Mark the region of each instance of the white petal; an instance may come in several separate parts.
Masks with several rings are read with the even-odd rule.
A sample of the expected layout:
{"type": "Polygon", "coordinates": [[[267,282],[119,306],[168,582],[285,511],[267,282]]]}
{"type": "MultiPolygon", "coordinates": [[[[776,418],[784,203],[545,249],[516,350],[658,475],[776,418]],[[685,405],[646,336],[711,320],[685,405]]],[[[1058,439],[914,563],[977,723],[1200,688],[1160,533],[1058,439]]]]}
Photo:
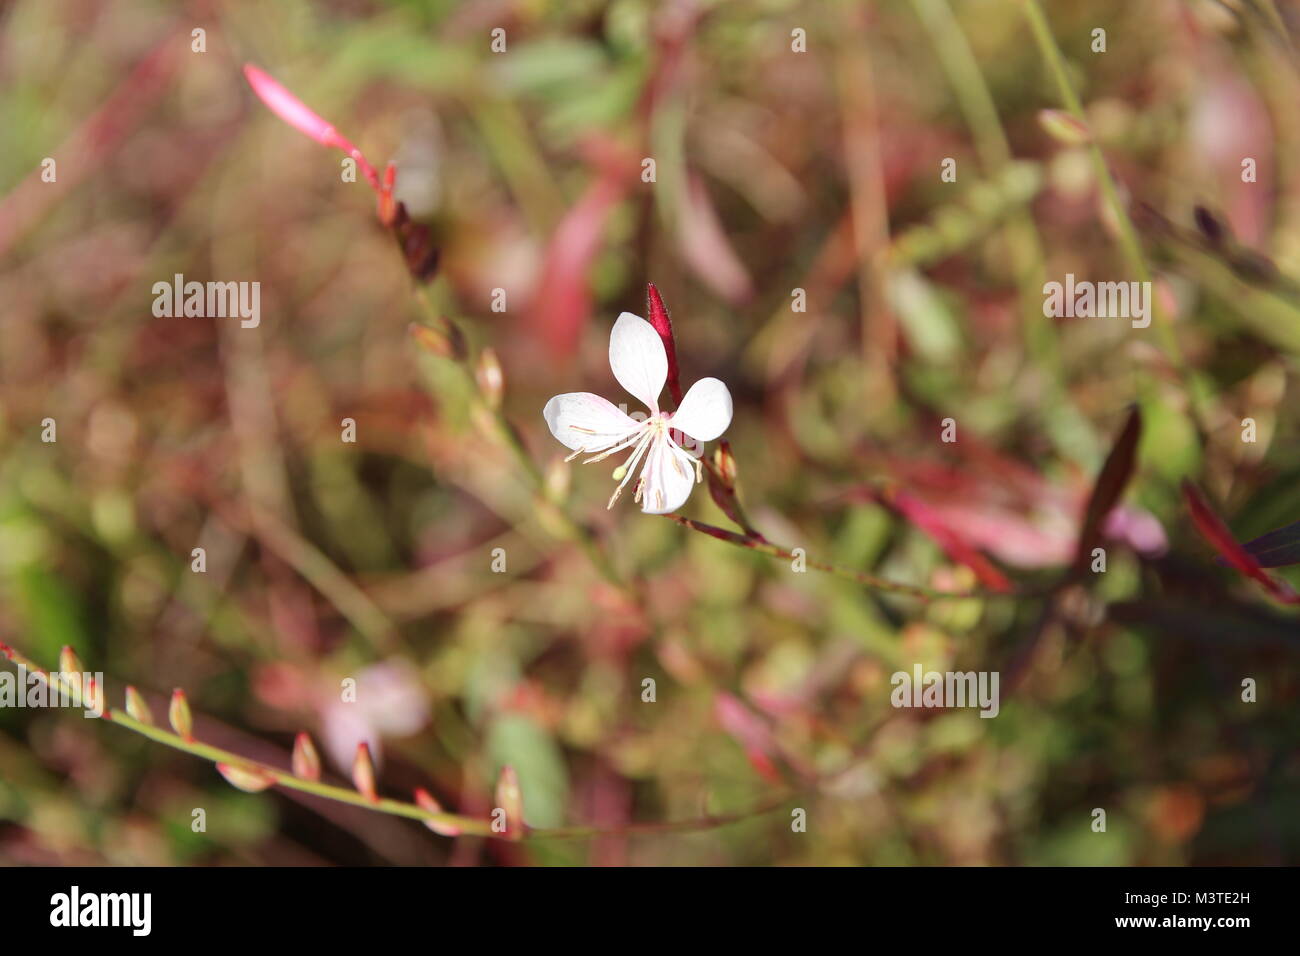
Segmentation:
{"type": "Polygon", "coordinates": [[[595,452],[612,447],[641,425],[604,398],[590,393],[578,392],[558,395],[549,400],[543,410],[543,415],[555,438],[571,449],[595,452]]]}
{"type": "Polygon", "coordinates": [[[662,341],[650,322],[625,311],[618,318],[611,332],[609,351],[609,361],[614,375],[622,387],[646,405],[653,414],[658,412],[657,399],[667,379],[667,355],[662,341]]]}
{"type": "Polygon", "coordinates": [[[732,400],[726,385],[717,378],[702,378],[692,385],[685,395],[679,408],[673,415],[670,421],[671,427],[701,442],[711,441],[723,433],[731,422],[733,411],[732,400]]]}
{"type": "Polygon", "coordinates": [[[643,473],[645,484],[642,490],[642,511],[648,514],[667,514],[677,510],[686,502],[696,481],[695,460],[669,439],[665,438],[656,441],[650,450],[643,473]]]}

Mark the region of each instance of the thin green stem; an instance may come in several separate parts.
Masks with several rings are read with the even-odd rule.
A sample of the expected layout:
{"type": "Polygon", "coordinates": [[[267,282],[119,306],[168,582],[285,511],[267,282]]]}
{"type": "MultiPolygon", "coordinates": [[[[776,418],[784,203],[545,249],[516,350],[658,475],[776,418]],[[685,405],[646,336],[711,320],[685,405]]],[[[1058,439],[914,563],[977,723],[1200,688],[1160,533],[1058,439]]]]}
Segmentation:
{"type": "Polygon", "coordinates": [[[677,515],[673,514],[665,516],[684,527],[756,552],[787,560],[803,560],[805,566],[846,579],[879,591],[903,595],[925,601],[944,600],[1010,598],[1036,596],[1032,593],[1021,590],[1005,592],[982,590],[971,590],[960,592],[947,592],[922,586],[893,581],[864,572],[810,559],[791,550],[767,541],[743,535],[677,515]]]}
{"type": "MultiPolygon", "coordinates": [[[[546,509],[563,529],[566,537],[576,543],[593,566],[604,579],[636,604],[638,597],[634,588],[620,575],[589,531],[547,495],[545,477],[497,402],[489,401],[483,392],[467,361],[460,358],[449,358],[465,378],[472,401],[479,413],[488,417],[500,442],[509,452],[527,476],[537,507],[546,509]]],[[[415,296],[425,313],[433,319],[439,316],[429,295],[424,288],[416,286],[415,296]]]]}
{"type": "MultiPolygon", "coordinates": [[[[1139,241],[1137,231],[1120,196],[1119,189],[1098,144],[1090,136],[1088,148],[1100,190],[1116,224],[1121,250],[1139,281],[1152,283],[1152,274],[1139,241]]],[[[1069,76],[1063,54],[1053,35],[1038,0],[1022,0],[1025,13],[1041,53],[1051,72],[1059,94],[1068,112],[1087,128],[1087,118],[1078,95],[1069,76]]],[[[1168,356],[1178,372],[1186,379],[1187,372],[1177,340],[1157,298],[1153,295],[1151,304],[1152,314],[1168,356]]]]}
{"type": "MultiPolygon", "coordinates": [[[[353,806],[436,825],[441,828],[458,830],[460,834],[501,840],[590,839],[614,836],[706,830],[728,825],[769,813],[781,806],[793,796],[790,792],[768,800],[749,810],[725,815],[712,815],[686,820],[641,823],[608,829],[583,826],[539,829],[525,828],[519,837],[494,831],[492,821],[451,813],[429,811],[416,804],[388,798],[371,799],[358,791],[296,776],[290,772],[213,745],[194,740],[137,719],[122,709],[103,707],[103,719],[172,749],[218,764],[225,764],[270,779],[275,785],[353,806]]],[[[77,706],[87,706],[80,688],[68,682],[60,672],[49,673],[9,645],[0,643],[0,654],[53,687],[57,687],[77,706]]]]}

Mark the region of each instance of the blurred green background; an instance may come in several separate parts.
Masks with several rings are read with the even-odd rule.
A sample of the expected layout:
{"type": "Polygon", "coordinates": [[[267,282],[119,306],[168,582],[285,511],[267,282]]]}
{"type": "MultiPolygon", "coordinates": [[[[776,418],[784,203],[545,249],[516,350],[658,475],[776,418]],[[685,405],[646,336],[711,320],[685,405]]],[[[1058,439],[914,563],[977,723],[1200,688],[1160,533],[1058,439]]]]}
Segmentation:
{"type": "MultiPolygon", "coordinates": [[[[150,864],[1273,864],[1296,861],[1300,842],[1296,616],[1220,566],[1187,521],[1177,482],[1198,480],[1243,540],[1300,518],[1296,399],[1300,330],[1300,127],[1295,8],[1265,1],[1046,2],[1043,6],[1096,142],[1121,186],[1164,312],[1155,324],[1043,317],[1043,281],[1134,279],[1085,145],[1055,139],[1038,114],[1064,105],[1018,0],[879,2],[189,2],[14,0],[0,14],[0,637],[49,667],[66,643],[107,680],[114,705],[128,682],[162,705],[172,686],[187,688],[203,739],[282,766],[296,730],[309,730],[341,780],[359,739],[379,750],[381,791],[403,797],[423,785],[451,810],[486,816],[499,766],[518,768],[530,825],[619,827],[780,806],[726,827],[515,844],[434,836],[416,823],[283,792],[238,794],[204,762],[71,712],[0,709],[0,862],[150,864]],[[1037,590],[1062,580],[1091,485],[1133,401],[1145,418],[1137,471],[1107,545],[1108,569],[1057,596],[920,602],[740,548],[608,500],[611,466],[566,466],[539,413],[552,394],[590,390],[623,401],[605,360],[610,325],[621,310],[645,314],[645,283],[656,282],[673,317],[684,383],[718,375],[736,400],[729,437],[748,514],[770,540],[819,560],[937,589],[970,589],[998,574],[1037,590]],[[340,156],[295,133],[255,100],[239,68],[259,64],[397,178],[397,193],[441,253],[423,308],[365,184],[341,181],[340,156]],[[407,331],[433,314],[447,316],[504,368],[504,410],[561,507],[632,591],[610,585],[483,416],[467,411],[464,382],[407,331]],[[1001,715],[893,710],[889,674],[925,668],[1003,672],[1001,715]],[[259,280],[262,325],[241,330],[237,319],[153,317],[153,282],[259,280]],[[898,504],[899,492],[990,565],[979,575],[898,504]],[[1034,654],[1014,691],[1009,667],[1028,645],[1034,654]],[[340,703],[340,680],[358,680],[359,703],[340,703]],[[206,549],[207,572],[190,571],[192,548],[206,549]],[[1259,682],[1258,702],[1240,700],[1245,677],[1259,682]],[[58,443],[40,441],[44,418],[56,419],[58,443]],[[357,421],[357,443],[340,441],[342,419],[357,421]]],[[[683,513],[730,528],[702,488],[683,513]]]]}

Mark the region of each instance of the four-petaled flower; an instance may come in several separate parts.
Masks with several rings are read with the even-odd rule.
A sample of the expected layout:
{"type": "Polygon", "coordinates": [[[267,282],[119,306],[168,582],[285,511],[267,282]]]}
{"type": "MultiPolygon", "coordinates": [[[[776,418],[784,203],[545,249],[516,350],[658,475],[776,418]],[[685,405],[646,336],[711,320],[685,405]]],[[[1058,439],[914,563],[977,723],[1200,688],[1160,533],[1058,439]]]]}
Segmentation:
{"type": "Polygon", "coordinates": [[[657,401],[668,376],[668,358],[660,335],[650,323],[626,311],[619,316],[610,335],[609,360],[614,376],[627,391],[646,405],[650,415],[639,422],[605,399],[592,393],[579,392],[557,395],[547,403],[542,413],[554,437],[575,452],[566,461],[584,454],[593,454],[586,462],[599,461],[627,448],[634,449],[625,464],[615,470],[614,477],[622,480],[608,502],[611,508],[643,458],[644,462],[635,490],[635,498],[647,514],[665,514],[675,511],[686,501],[694,484],[702,479],[700,462],[679,445],[670,432],[676,432],[701,443],[716,439],[730,425],[733,401],[725,384],[716,378],[702,378],[689,389],[676,412],[660,411],[657,401]]]}

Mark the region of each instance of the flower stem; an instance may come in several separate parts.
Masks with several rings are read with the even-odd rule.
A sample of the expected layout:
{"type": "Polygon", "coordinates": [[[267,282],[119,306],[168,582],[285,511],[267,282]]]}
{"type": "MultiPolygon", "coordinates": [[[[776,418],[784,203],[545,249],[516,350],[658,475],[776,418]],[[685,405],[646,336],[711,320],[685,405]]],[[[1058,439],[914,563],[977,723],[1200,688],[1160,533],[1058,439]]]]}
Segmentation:
{"type": "MultiPolygon", "coordinates": [[[[980,590],[949,592],[894,581],[852,569],[804,558],[806,566],[850,580],[876,590],[908,596],[924,601],[943,600],[1009,598],[1034,596],[1033,592],[1020,590],[1007,592],[980,590]]],[[[756,552],[787,560],[799,558],[793,551],[765,540],[743,535],[677,515],[671,514],[666,516],[681,526],[756,552]]]]}
{"type": "MultiPolygon", "coordinates": [[[[1096,178],[1104,200],[1111,212],[1118,230],[1121,250],[1139,281],[1152,283],[1152,274],[1141,247],[1136,228],[1119,193],[1116,182],[1097,143],[1090,135],[1088,147],[1096,178]]],[[[1025,14],[1041,53],[1051,72],[1061,99],[1071,115],[1086,127],[1087,119],[1080,99],[1070,79],[1063,55],[1054,37],[1038,0],[1022,0],[1025,14]]],[[[1179,345],[1157,297],[1153,295],[1151,303],[1152,314],[1166,352],[1178,373],[1186,380],[1188,375],[1179,345]]]]}
{"type": "MultiPolygon", "coordinates": [[[[563,529],[566,537],[577,544],[592,565],[604,579],[634,603],[638,603],[638,596],[634,588],[620,575],[589,530],[573,518],[545,494],[545,477],[523,443],[518,433],[497,403],[488,401],[467,359],[457,358],[452,360],[467,382],[471,399],[478,410],[492,421],[497,438],[510,453],[526,475],[538,506],[547,508],[563,529]]],[[[415,298],[429,318],[438,318],[438,312],[426,289],[418,284],[415,288],[415,298]]]]}
{"type": "MultiPolygon", "coordinates": [[[[794,795],[787,793],[770,799],[748,810],[724,815],[710,815],[686,820],[638,823],[608,829],[581,826],[524,830],[522,837],[493,830],[491,821],[452,813],[429,811],[416,804],[388,798],[371,799],[358,791],[296,776],[292,773],[219,747],[182,736],[131,716],[123,709],[104,707],[103,718],[162,745],[216,764],[229,764],[272,780],[276,785],[353,806],[458,830],[460,834],[502,840],[589,839],[626,835],[696,831],[717,828],[769,813],[779,808],[794,795]]],[[[61,673],[49,673],[9,645],[0,643],[0,654],[53,687],[57,687],[78,706],[86,706],[80,687],[70,684],[61,673]]]]}

